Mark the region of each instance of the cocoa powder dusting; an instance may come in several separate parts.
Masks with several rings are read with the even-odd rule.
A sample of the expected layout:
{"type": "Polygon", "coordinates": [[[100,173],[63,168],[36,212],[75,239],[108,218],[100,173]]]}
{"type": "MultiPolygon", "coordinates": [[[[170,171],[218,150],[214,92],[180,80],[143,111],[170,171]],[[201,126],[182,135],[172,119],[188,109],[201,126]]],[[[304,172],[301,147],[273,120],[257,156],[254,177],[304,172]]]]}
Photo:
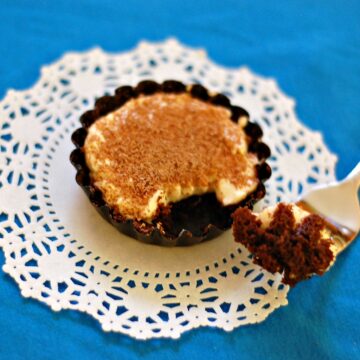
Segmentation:
{"type": "Polygon", "coordinates": [[[170,94],[158,93],[150,96],[144,96],[131,100],[116,111],[97,120],[90,128],[84,146],[85,158],[95,185],[101,190],[106,201],[115,208],[118,204],[118,198],[124,199],[120,213],[129,218],[143,219],[142,211],[157,190],[163,190],[171,195],[175,184],[184,188],[211,189],[221,179],[227,179],[237,187],[251,186],[252,191],[258,183],[255,167],[256,155],[247,153],[246,136],[241,126],[231,121],[230,111],[223,107],[210,104],[194,98],[187,94],[170,94]],[[236,151],[236,146],[242,149],[236,151]]]}
{"type": "Polygon", "coordinates": [[[330,247],[331,243],[330,239],[323,239],[320,232],[325,228],[325,221],[317,215],[311,214],[302,219],[298,224],[296,222],[290,205],[280,203],[273,214],[271,224],[263,230],[261,221],[247,208],[240,208],[235,211],[233,215],[233,234],[236,241],[241,243],[246,246],[253,255],[253,261],[265,269],[273,273],[278,272],[283,274],[283,282],[291,286],[296,285],[299,281],[304,280],[315,274],[321,275],[326,271],[334,257],[330,247]]]}

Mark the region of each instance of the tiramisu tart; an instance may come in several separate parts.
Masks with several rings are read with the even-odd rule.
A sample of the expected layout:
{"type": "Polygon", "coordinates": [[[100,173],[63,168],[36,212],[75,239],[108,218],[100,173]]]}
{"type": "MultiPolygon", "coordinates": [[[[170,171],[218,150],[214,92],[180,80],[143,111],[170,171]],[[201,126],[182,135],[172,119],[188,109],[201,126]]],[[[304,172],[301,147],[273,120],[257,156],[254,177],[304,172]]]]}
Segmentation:
{"type": "Polygon", "coordinates": [[[230,227],[232,222],[231,213],[240,206],[250,207],[265,195],[263,181],[270,177],[271,171],[265,160],[270,154],[269,148],[261,141],[262,131],[258,125],[249,121],[249,115],[243,108],[232,106],[226,96],[219,94],[211,94],[201,85],[185,85],[176,81],[166,81],[161,84],[151,81],[143,81],[135,87],[123,86],[117,89],[114,96],[105,96],[97,100],[94,109],[83,114],[81,118],[82,127],[73,133],[72,139],[77,148],[71,155],[71,160],[77,170],[76,180],[102,215],[122,232],[146,242],[164,245],[189,245],[214,237],[230,227]]]}
{"type": "Polygon", "coordinates": [[[332,239],[332,235],[325,220],[318,215],[311,213],[294,204],[279,203],[275,206],[267,208],[259,214],[252,213],[248,208],[238,208],[233,214],[233,234],[236,241],[245,245],[252,254],[254,262],[270,272],[283,274],[282,282],[291,286],[295,285],[300,281],[308,279],[315,274],[322,275],[330,266],[334,260],[336,251],[332,239]]]}

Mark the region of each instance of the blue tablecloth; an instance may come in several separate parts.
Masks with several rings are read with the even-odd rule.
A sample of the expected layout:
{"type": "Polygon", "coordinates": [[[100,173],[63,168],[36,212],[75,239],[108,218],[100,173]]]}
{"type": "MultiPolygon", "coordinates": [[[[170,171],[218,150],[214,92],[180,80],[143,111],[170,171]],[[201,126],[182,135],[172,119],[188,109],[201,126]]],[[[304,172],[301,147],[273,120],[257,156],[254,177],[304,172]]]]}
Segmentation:
{"type": "MultiPolygon", "coordinates": [[[[331,150],[340,156],[336,174],[342,178],[360,159],[360,4],[359,0],[245,1],[160,1],[97,1],[91,0],[33,1],[1,0],[0,8],[0,98],[4,95],[7,88],[23,89],[32,85],[38,79],[40,66],[53,61],[69,50],[83,50],[98,45],[111,52],[131,49],[140,39],[161,40],[171,35],[190,45],[205,47],[214,60],[226,66],[248,65],[258,73],[276,78],[284,91],[297,99],[297,113],[308,126],[323,132],[325,140],[331,150]]],[[[222,359],[360,359],[360,272],[358,264],[360,245],[359,240],[339,258],[334,268],[326,275],[298,285],[289,295],[289,305],[276,311],[264,323],[240,328],[228,333],[218,329],[204,328],[185,333],[179,341],[163,340],[140,342],[119,334],[104,333],[97,322],[86,315],[69,311],[55,313],[37,301],[22,298],[16,285],[6,274],[0,273],[0,359],[55,359],[59,358],[96,359],[191,359],[195,358],[222,359]]],[[[0,263],[4,260],[1,252],[0,263]]]]}

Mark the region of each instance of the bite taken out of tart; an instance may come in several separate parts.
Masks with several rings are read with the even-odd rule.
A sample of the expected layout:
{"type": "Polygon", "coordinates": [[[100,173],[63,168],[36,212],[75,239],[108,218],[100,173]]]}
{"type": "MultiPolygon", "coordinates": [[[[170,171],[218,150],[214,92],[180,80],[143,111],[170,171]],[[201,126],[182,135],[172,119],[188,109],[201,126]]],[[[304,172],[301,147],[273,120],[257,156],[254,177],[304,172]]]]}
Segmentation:
{"type": "Polygon", "coordinates": [[[80,120],[82,126],[73,133],[72,140],[76,147],[69,158],[77,170],[76,179],[100,214],[120,231],[139,240],[160,245],[189,245],[213,238],[230,228],[232,221],[231,215],[238,207],[251,207],[265,195],[264,181],[270,177],[271,169],[265,161],[270,155],[269,147],[261,141],[262,131],[259,125],[249,121],[249,114],[243,108],[232,105],[226,96],[210,92],[200,84],[188,85],[170,79],[160,84],[147,79],[134,87],[128,86],[119,87],[113,96],[103,96],[96,101],[95,108],[83,114],[80,120]]]}

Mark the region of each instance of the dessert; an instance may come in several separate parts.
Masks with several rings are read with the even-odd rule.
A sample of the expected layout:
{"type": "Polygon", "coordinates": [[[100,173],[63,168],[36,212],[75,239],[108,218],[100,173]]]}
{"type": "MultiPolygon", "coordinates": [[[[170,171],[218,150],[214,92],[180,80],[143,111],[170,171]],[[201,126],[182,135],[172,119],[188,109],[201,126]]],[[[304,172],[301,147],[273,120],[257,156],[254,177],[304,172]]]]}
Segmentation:
{"type": "Polygon", "coordinates": [[[236,241],[242,243],[253,255],[253,262],[273,273],[279,272],[283,275],[283,283],[293,286],[300,281],[310,278],[314,274],[322,275],[329,267],[335,258],[335,252],[333,247],[332,236],[325,220],[316,214],[312,214],[294,204],[280,203],[273,207],[268,208],[256,215],[246,208],[238,208],[233,215],[233,234],[236,241]]]}
{"type": "Polygon", "coordinates": [[[265,190],[262,182],[270,176],[271,171],[265,160],[270,154],[269,148],[260,141],[263,132],[257,124],[249,122],[248,113],[240,107],[232,106],[227,98],[220,94],[211,94],[201,85],[186,86],[177,81],[166,81],[161,85],[151,81],[143,81],[134,88],[125,85],[117,90],[115,96],[105,96],[96,102],[95,109],[85,113],[81,119],[83,127],[74,132],[72,139],[77,148],[71,155],[71,160],[77,169],[77,181],[83,188],[103,216],[122,231],[144,241],[169,245],[185,245],[211,238],[231,226],[231,212],[241,205],[252,206],[254,202],[264,196],[265,190]]]}

